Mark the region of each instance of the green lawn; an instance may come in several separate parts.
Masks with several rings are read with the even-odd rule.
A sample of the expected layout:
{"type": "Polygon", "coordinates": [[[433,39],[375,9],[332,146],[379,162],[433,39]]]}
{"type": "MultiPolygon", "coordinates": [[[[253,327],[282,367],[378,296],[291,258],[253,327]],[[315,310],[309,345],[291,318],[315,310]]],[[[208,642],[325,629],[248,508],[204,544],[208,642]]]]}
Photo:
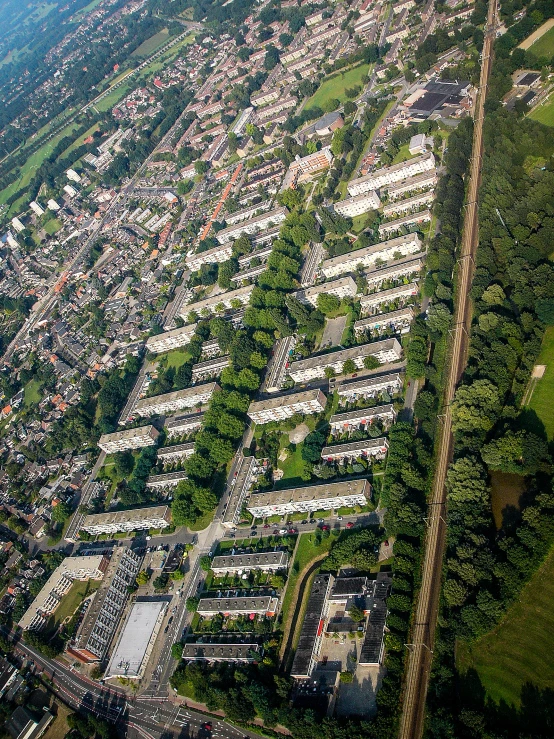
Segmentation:
{"type": "Polygon", "coordinates": [[[36,380],[32,380],[27,383],[24,389],[24,405],[27,407],[38,404],[42,398],[42,394],[40,390],[40,383],[36,380]]]}
{"type": "Polygon", "coordinates": [[[547,57],[549,60],[554,54],[554,27],[552,27],[540,38],[532,44],[528,51],[535,55],[537,57],[547,57]]]}
{"type": "Polygon", "coordinates": [[[98,589],[101,581],[90,580],[86,581],[75,581],[72,585],[70,589],[62,599],[58,607],[53,615],[53,627],[56,628],[68,617],[72,616],[76,609],[85,598],[93,592],[98,589]]]}
{"type": "Polygon", "coordinates": [[[84,16],[91,12],[102,0],[92,0],[90,3],[80,10],[70,19],[74,22],[80,22],[84,16]]]}
{"type": "Polygon", "coordinates": [[[409,143],[405,143],[407,144],[402,145],[393,160],[392,164],[395,164],[406,161],[412,158],[412,156],[409,151],[409,143]]]}
{"type": "Polygon", "coordinates": [[[552,410],[554,401],[554,327],[548,327],[545,332],[540,353],[536,363],[546,365],[546,369],[543,377],[538,381],[531,398],[529,407],[534,410],[545,426],[546,432],[551,441],[554,437],[554,414],[552,410]]]}
{"type": "Polygon", "coordinates": [[[552,645],[554,641],[554,547],[543,564],[523,590],[517,602],[511,607],[502,621],[494,630],[471,645],[459,644],[457,650],[457,663],[461,673],[471,668],[476,670],[488,696],[497,703],[502,700],[519,707],[522,686],[528,682],[542,689],[554,690],[554,661],[552,657],[552,645]]]}
{"type": "MultiPolygon", "coordinates": [[[[295,451],[287,457],[286,461],[279,461],[278,464],[279,468],[282,469],[284,474],[282,480],[275,485],[276,489],[289,487],[292,483],[290,478],[294,478],[298,481],[301,480],[301,474],[304,467],[304,461],[301,456],[303,444],[302,443],[297,445],[295,451]]],[[[282,438],[288,438],[288,434],[282,438]]]]}
{"type": "Polygon", "coordinates": [[[345,93],[345,88],[351,88],[363,85],[363,81],[369,72],[370,64],[361,64],[347,71],[337,73],[323,80],[322,84],[314,94],[307,102],[305,108],[319,107],[325,110],[330,100],[337,99],[343,104],[348,99],[345,93]]]}
{"type": "Polygon", "coordinates": [[[538,106],[529,114],[530,118],[543,124],[549,126],[554,126],[554,96],[550,96],[545,103],[538,106]]]}
{"type": "Polygon", "coordinates": [[[124,83],[116,89],[107,94],[106,96],[95,105],[96,109],[100,112],[106,112],[119,102],[120,99],[127,95],[131,88],[130,84],[124,83]]]}
{"type": "Polygon", "coordinates": [[[162,29],[162,30],[143,42],[143,43],[132,52],[131,57],[136,56],[149,56],[166,43],[169,39],[169,30],[166,28],[162,29]]]}
{"type": "Polygon", "coordinates": [[[60,222],[57,218],[53,218],[46,222],[43,228],[47,234],[52,235],[56,233],[61,229],[63,225],[61,221],[60,222]]]}
{"type": "Polygon", "coordinates": [[[214,515],[214,511],[209,511],[200,518],[193,524],[188,526],[188,529],[195,532],[204,530],[209,526],[212,521],[214,515]]]}
{"type": "Polygon", "coordinates": [[[88,137],[92,135],[97,131],[99,127],[99,123],[95,123],[94,125],[90,127],[87,131],[77,138],[68,148],[63,154],[66,154],[81,146],[88,137]]]}
{"type": "Polygon", "coordinates": [[[190,359],[190,353],[184,348],[178,348],[180,349],[175,349],[162,356],[166,358],[164,363],[168,368],[171,367],[177,369],[190,359]]]}

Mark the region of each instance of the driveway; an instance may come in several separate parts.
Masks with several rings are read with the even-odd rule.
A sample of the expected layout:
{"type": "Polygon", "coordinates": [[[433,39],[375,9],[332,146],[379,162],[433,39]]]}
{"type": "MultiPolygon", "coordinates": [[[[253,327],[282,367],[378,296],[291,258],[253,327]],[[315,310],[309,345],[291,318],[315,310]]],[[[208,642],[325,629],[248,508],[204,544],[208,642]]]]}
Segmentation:
{"type": "Polygon", "coordinates": [[[340,345],[347,319],[347,316],[340,316],[333,319],[326,319],[325,327],[320,344],[319,349],[322,349],[340,345]]]}

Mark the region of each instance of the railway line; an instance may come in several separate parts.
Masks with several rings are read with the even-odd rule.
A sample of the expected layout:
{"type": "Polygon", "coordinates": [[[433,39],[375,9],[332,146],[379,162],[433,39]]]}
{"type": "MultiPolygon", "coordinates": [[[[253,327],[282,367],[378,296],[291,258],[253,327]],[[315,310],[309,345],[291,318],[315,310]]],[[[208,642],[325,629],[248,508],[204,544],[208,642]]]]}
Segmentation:
{"type": "Polygon", "coordinates": [[[478,199],[483,151],[483,130],[484,106],[492,62],[492,52],[497,26],[497,0],[489,0],[488,12],[482,56],[481,75],[474,116],[474,130],[461,246],[458,264],[458,282],[455,303],[454,323],[451,334],[449,352],[445,368],[445,386],[441,413],[435,477],[429,503],[421,585],[417,601],[415,619],[412,629],[403,699],[399,735],[400,739],[419,739],[423,734],[426,696],[428,688],[440,595],[442,566],[446,542],[446,495],[445,484],[447,471],[452,458],[453,448],[451,405],[457,387],[466,365],[472,310],[469,295],[474,272],[474,258],[478,244],[478,199]]]}

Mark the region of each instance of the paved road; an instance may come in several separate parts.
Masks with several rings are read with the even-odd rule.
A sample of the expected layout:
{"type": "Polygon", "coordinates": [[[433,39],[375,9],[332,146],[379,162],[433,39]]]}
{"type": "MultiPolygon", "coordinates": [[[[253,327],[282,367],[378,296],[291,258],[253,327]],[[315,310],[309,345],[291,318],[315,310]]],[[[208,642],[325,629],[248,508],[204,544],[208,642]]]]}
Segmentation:
{"type": "Polygon", "coordinates": [[[451,403],[458,383],[466,366],[469,330],[471,325],[471,303],[469,295],[474,271],[474,257],[478,243],[478,198],[483,150],[483,125],[485,97],[492,62],[491,57],[497,19],[496,0],[489,0],[488,14],[482,58],[482,66],[476,108],[472,155],[466,199],[465,218],[459,266],[454,321],[449,357],[445,371],[445,384],[436,471],[429,505],[428,522],[421,582],[412,634],[399,735],[400,739],[418,739],[422,736],[427,692],[439,603],[442,567],[446,538],[445,505],[446,501],[445,480],[453,449],[451,403]]]}

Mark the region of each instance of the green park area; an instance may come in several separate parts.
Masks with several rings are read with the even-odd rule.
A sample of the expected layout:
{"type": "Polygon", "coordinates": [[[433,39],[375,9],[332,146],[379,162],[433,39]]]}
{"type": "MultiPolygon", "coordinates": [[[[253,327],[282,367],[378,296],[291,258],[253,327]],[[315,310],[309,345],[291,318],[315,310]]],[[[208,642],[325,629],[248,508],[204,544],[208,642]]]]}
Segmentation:
{"type": "Polygon", "coordinates": [[[147,39],[138,47],[132,52],[131,56],[139,56],[141,57],[148,56],[154,53],[169,40],[169,30],[165,28],[148,39],[147,39]]]}
{"type": "Polygon", "coordinates": [[[509,705],[520,706],[522,687],[528,683],[541,689],[554,690],[554,664],[550,647],[554,642],[554,549],[552,549],[546,560],[522,591],[518,600],[511,606],[506,615],[495,629],[470,645],[463,643],[457,646],[458,669],[464,674],[469,668],[475,670],[489,698],[496,702],[504,701],[509,705]]]}
{"type": "Polygon", "coordinates": [[[33,379],[28,382],[24,389],[24,404],[27,408],[38,404],[42,398],[42,394],[40,388],[40,381],[33,379]]]}
{"type": "Polygon", "coordinates": [[[118,103],[120,99],[127,95],[131,88],[131,83],[124,83],[112,90],[94,106],[99,112],[105,112],[109,110],[118,103]]]}
{"type": "Polygon", "coordinates": [[[531,45],[528,50],[530,52],[538,58],[543,57],[550,59],[554,56],[554,27],[552,27],[531,45]]]}
{"type": "Polygon", "coordinates": [[[362,86],[370,68],[370,64],[361,64],[344,72],[340,72],[324,79],[321,85],[311,98],[306,103],[306,110],[317,106],[323,110],[329,110],[330,101],[337,99],[342,105],[348,98],[344,90],[351,88],[362,86]]]}
{"type": "Polygon", "coordinates": [[[535,108],[529,115],[530,118],[547,126],[554,126],[554,95],[550,95],[546,100],[535,108]]]}
{"type": "Polygon", "coordinates": [[[61,229],[63,225],[61,221],[56,218],[52,218],[46,222],[43,228],[46,233],[50,235],[54,235],[61,229]]]}
{"type": "Polygon", "coordinates": [[[539,379],[533,391],[529,402],[529,406],[537,415],[544,425],[549,440],[554,439],[554,414],[552,411],[552,400],[554,397],[554,327],[548,327],[545,332],[540,353],[536,363],[540,365],[547,365],[543,377],[539,379]]]}
{"type": "Polygon", "coordinates": [[[180,348],[169,351],[167,354],[161,355],[160,360],[163,365],[168,369],[171,367],[177,369],[180,367],[191,358],[190,353],[184,348],[180,348]]]}

